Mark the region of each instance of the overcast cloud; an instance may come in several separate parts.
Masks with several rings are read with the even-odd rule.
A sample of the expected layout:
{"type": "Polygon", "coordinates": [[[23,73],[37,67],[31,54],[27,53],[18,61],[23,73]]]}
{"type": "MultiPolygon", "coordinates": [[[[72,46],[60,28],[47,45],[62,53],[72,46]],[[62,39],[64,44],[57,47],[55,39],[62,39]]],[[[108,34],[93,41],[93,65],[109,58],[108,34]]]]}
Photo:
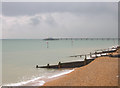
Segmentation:
{"type": "Polygon", "coordinates": [[[76,38],[85,37],[97,37],[95,38],[103,37],[101,38],[110,37],[108,38],[117,37],[118,35],[118,14],[117,7],[118,9],[117,3],[111,2],[103,2],[99,3],[91,2],[84,2],[86,3],[80,2],[76,3],[70,2],[55,2],[57,3],[51,2],[44,2],[46,3],[40,2],[4,2],[3,5],[3,31],[3,38],[30,38],[34,39],[52,37],[74,37],[72,38],[78,37],[76,38]]]}

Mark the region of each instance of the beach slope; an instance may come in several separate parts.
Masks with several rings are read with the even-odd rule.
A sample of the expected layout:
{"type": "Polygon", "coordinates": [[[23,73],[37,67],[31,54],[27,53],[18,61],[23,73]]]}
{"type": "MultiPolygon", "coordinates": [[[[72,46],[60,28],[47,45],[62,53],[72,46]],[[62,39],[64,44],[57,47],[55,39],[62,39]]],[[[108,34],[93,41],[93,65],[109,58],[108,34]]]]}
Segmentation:
{"type": "Polygon", "coordinates": [[[43,86],[118,86],[118,58],[116,57],[98,57],[100,58],[96,58],[94,61],[87,65],[79,68],[75,68],[75,71],[72,72],[66,75],[60,77],[44,84],[43,86]]]}

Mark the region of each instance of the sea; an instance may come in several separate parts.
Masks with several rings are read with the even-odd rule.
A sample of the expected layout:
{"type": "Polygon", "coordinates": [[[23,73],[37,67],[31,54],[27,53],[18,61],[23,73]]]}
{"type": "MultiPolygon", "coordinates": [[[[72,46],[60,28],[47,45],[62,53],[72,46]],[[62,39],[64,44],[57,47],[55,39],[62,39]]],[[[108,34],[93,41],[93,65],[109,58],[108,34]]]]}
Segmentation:
{"type": "Polygon", "coordinates": [[[3,39],[1,40],[2,42],[2,85],[5,86],[41,86],[45,83],[56,78],[74,71],[74,69],[52,69],[40,68],[36,68],[36,65],[42,66],[46,66],[48,64],[52,65],[53,64],[58,64],[58,62],[62,62],[78,60],[84,60],[84,58],[76,57],[69,57],[75,55],[88,54],[100,49],[106,49],[110,47],[118,45],[118,40],[109,40],[105,39],[103,40],[88,40],[73,40],[75,39],[69,40],[51,40],[33,39],[3,39]]]}

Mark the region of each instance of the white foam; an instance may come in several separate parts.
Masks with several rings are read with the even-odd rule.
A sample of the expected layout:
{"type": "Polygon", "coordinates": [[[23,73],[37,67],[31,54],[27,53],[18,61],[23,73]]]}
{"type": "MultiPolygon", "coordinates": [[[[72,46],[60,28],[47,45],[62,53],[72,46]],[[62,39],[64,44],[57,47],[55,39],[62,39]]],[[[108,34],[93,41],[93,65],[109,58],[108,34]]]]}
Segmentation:
{"type": "Polygon", "coordinates": [[[61,76],[72,72],[73,71],[75,71],[73,70],[75,69],[71,70],[60,73],[52,76],[47,77],[49,78],[53,78],[61,76]]]}
{"type": "Polygon", "coordinates": [[[112,48],[110,49],[115,48],[119,47],[119,45],[118,45],[116,45],[108,48],[112,48]]]}
{"type": "Polygon", "coordinates": [[[107,53],[103,53],[100,55],[105,56],[107,55],[107,53]]]}
{"type": "Polygon", "coordinates": [[[102,54],[97,54],[98,57],[102,56],[100,55],[102,54]]]}
{"type": "MultiPolygon", "coordinates": [[[[21,86],[27,84],[31,82],[33,82],[43,77],[38,77],[27,81],[23,81],[21,82],[15,83],[4,85],[5,86],[21,86]]],[[[44,81],[40,81],[40,85],[43,85],[45,82],[44,81]]]]}
{"type": "Polygon", "coordinates": [[[45,81],[39,81],[39,86],[41,86],[45,84],[45,81]]]}
{"type": "Polygon", "coordinates": [[[94,59],[89,56],[87,58],[88,59],[94,59]]]}
{"type": "Polygon", "coordinates": [[[102,53],[102,51],[95,51],[98,53],[102,53]]]}
{"type": "MultiPolygon", "coordinates": [[[[39,77],[29,80],[25,81],[17,82],[19,83],[14,83],[3,85],[4,86],[24,86],[29,83],[31,83],[31,86],[41,86],[45,84],[45,81],[44,80],[40,80],[40,81],[38,80],[44,77],[45,78],[47,77],[41,76],[43,77],[39,77]],[[35,81],[36,81],[36,82],[35,83],[35,81]]],[[[62,72],[52,76],[48,76],[47,79],[58,77],[69,73],[73,71],[74,71],[74,69],[72,70],[66,70],[62,72]]]]}
{"type": "Polygon", "coordinates": [[[92,57],[96,57],[96,55],[92,55],[92,57]]]}
{"type": "MultiPolygon", "coordinates": [[[[18,82],[18,83],[11,83],[11,84],[7,84],[2,86],[25,86],[26,84],[31,83],[32,84],[32,86],[41,86],[45,84],[45,81],[41,80],[40,82],[39,79],[43,78],[43,77],[38,77],[27,81],[18,82]],[[36,80],[37,82],[35,82],[36,80]],[[34,81],[35,83],[33,83],[34,81]],[[38,80],[38,81],[37,81],[38,80]]],[[[55,78],[55,77],[58,77],[70,73],[75,70],[74,69],[73,70],[65,70],[65,71],[52,76],[48,76],[47,78],[50,79],[50,78],[55,78]]]]}
{"type": "Polygon", "coordinates": [[[32,85],[33,86],[41,86],[45,84],[45,81],[38,81],[37,83],[32,85]]]}

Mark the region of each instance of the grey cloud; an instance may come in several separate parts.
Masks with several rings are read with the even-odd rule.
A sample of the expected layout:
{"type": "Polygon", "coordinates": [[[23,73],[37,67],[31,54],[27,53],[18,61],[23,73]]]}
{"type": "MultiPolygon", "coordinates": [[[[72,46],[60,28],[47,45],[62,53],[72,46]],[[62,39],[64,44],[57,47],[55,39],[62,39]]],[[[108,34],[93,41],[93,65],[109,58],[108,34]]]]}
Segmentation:
{"type": "Polygon", "coordinates": [[[55,19],[50,15],[48,15],[45,21],[47,23],[52,26],[53,26],[57,25],[55,19]]]}
{"type": "Polygon", "coordinates": [[[3,14],[7,16],[13,16],[28,15],[34,15],[40,13],[45,13],[60,12],[69,12],[79,14],[77,13],[82,14],[101,14],[105,13],[112,14],[118,9],[116,9],[117,7],[117,3],[109,2],[3,2],[3,14]]]}
{"type": "Polygon", "coordinates": [[[2,3],[0,1],[0,14],[2,14],[2,3]]]}
{"type": "Polygon", "coordinates": [[[47,13],[43,13],[45,14],[41,14],[34,17],[35,16],[29,16],[26,18],[21,16],[20,18],[16,17],[5,17],[3,20],[3,28],[4,28],[3,32],[4,38],[38,38],[53,37],[96,37],[94,38],[103,37],[101,38],[107,37],[111,38],[113,37],[117,37],[118,30],[117,27],[117,20],[108,15],[96,16],[93,18],[92,18],[89,16],[80,16],[74,15],[70,13],[62,13],[64,14],[56,13],[58,14],[52,13],[51,16],[47,13]],[[37,19],[37,17],[40,21],[39,25],[33,25],[27,24],[30,22],[29,19],[31,20],[31,18],[37,19]],[[51,23],[54,18],[55,22],[55,25],[51,24],[51,23]],[[51,20],[47,20],[51,18],[53,19],[51,20]],[[16,23],[13,21],[17,20],[16,23]],[[11,30],[12,28],[12,32],[11,30]],[[37,30],[34,30],[35,29],[37,30]]]}
{"type": "Polygon", "coordinates": [[[117,12],[117,3],[110,2],[94,3],[96,2],[82,3],[75,3],[71,2],[71,3],[66,2],[56,3],[45,3],[39,2],[41,3],[25,2],[21,2],[17,3],[13,2],[4,2],[3,5],[3,29],[4,27],[3,32],[4,38],[44,38],[49,36],[56,37],[103,37],[101,38],[108,37],[117,37],[118,32],[117,17],[118,13],[117,12]],[[10,30],[12,29],[13,31],[10,30]],[[36,29],[38,30],[33,30],[36,29]],[[19,15],[19,19],[18,17],[19,15]]]}
{"type": "Polygon", "coordinates": [[[40,20],[36,17],[29,19],[31,20],[31,24],[36,25],[40,24],[40,20]]]}

